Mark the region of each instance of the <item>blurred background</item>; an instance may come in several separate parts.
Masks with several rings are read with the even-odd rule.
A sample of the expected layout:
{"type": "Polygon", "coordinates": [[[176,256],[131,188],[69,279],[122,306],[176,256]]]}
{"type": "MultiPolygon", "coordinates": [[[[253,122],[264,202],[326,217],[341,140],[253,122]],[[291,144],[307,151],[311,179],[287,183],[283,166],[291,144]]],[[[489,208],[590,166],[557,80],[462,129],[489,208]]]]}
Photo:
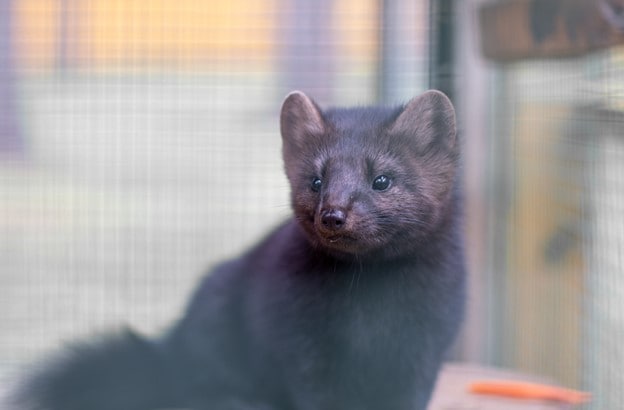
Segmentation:
{"type": "Polygon", "coordinates": [[[289,214],[288,186],[282,172],[278,118],[281,101],[291,89],[302,89],[322,105],[399,104],[431,87],[445,91],[456,104],[464,151],[467,250],[470,270],[470,298],[466,326],[452,359],[508,368],[547,377],[566,386],[593,391],[595,401],[587,408],[616,409],[624,402],[624,139],[624,67],[622,0],[516,0],[483,2],[476,0],[214,0],[3,0],[0,9],[0,380],[10,381],[22,367],[71,340],[126,325],[155,336],[179,315],[197,279],[215,262],[234,256],[289,214]]]}

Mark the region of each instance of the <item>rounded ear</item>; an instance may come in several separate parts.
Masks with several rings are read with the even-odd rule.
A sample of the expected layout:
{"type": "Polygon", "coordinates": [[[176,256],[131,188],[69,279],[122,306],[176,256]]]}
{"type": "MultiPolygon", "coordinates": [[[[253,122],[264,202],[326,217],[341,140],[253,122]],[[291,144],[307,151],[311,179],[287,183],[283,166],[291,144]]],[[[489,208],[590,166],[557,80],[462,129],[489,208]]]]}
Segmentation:
{"type": "Polygon", "coordinates": [[[456,133],[456,121],[454,108],[448,97],[442,92],[435,90],[429,90],[421,95],[410,100],[404,107],[402,111],[390,127],[390,133],[409,136],[413,136],[419,146],[424,148],[429,146],[433,143],[443,145],[450,149],[456,149],[457,142],[456,133]]]}
{"type": "Polygon", "coordinates": [[[280,123],[281,133],[284,144],[293,144],[300,147],[305,144],[305,140],[310,134],[317,135],[324,133],[325,129],[325,125],[320,110],[313,100],[300,91],[292,91],[285,99],[282,105],[280,123]]]}

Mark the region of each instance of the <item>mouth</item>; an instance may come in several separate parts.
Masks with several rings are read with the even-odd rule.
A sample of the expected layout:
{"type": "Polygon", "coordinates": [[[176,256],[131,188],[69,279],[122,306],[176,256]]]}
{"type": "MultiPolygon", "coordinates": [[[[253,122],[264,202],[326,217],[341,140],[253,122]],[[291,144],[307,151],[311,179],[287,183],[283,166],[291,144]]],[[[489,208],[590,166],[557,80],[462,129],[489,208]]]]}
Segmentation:
{"type": "Polygon", "coordinates": [[[341,230],[335,231],[337,230],[328,229],[321,224],[319,224],[314,214],[306,214],[301,220],[301,221],[310,235],[320,244],[330,249],[343,252],[350,253],[355,252],[361,248],[363,244],[363,238],[358,235],[354,235],[352,230],[348,229],[341,230]]]}
{"type": "Polygon", "coordinates": [[[324,235],[321,235],[321,238],[329,245],[333,247],[351,247],[357,243],[357,239],[352,236],[344,234],[340,234],[338,235],[332,235],[328,236],[324,235]]]}
{"type": "Polygon", "coordinates": [[[325,237],[328,241],[334,243],[342,240],[347,241],[356,241],[356,239],[354,236],[347,234],[336,234],[334,235],[325,236],[325,237]]]}

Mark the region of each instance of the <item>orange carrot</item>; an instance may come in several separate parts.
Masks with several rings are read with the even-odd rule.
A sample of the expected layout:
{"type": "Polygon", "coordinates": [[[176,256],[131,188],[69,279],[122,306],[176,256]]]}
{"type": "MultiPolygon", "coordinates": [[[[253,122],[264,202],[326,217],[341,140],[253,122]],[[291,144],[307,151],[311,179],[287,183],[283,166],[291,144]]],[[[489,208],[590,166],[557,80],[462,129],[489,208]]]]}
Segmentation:
{"type": "Polygon", "coordinates": [[[499,381],[487,380],[472,383],[469,387],[469,392],[476,394],[501,396],[522,399],[531,399],[557,401],[572,404],[579,404],[587,402],[591,399],[591,394],[589,393],[542,384],[512,381],[499,381]]]}

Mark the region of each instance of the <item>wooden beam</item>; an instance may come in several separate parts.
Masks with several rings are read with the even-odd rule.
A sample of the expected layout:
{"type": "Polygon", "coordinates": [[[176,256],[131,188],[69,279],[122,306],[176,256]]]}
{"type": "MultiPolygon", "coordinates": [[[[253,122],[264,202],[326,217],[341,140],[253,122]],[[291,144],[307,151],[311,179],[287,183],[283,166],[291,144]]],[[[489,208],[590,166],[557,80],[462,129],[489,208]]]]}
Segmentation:
{"type": "Polygon", "coordinates": [[[479,11],[480,32],[482,52],[485,57],[491,60],[503,62],[537,58],[561,58],[577,56],[601,49],[624,43],[624,0],[511,0],[483,5],[479,11]]]}

